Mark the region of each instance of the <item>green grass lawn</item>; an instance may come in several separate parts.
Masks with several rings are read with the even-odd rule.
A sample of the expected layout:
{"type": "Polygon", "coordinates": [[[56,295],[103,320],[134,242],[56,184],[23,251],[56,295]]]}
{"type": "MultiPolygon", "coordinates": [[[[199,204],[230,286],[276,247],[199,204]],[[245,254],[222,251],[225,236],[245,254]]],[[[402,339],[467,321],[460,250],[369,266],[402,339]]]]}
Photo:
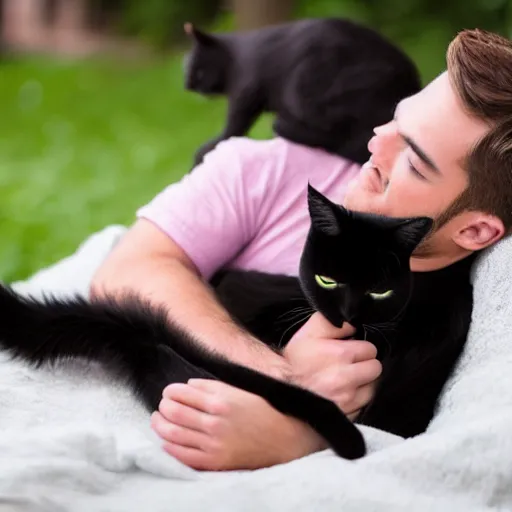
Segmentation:
{"type": "MultiPolygon", "coordinates": [[[[0,125],[0,212],[2,228],[0,232],[0,279],[7,281],[26,277],[36,270],[72,252],[87,235],[109,224],[133,222],[135,210],[168,184],[179,179],[190,168],[192,154],[200,144],[219,130],[224,120],[225,101],[210,101],[182,90],[181,56],[167,60],[133,64],[101,61],[73,62],[31,59],[0,64],[0,96],[2,121],[0,125]]],[[[270,119],[264,118],[251,134],[257,137],[270,136],[270,119]]]]}

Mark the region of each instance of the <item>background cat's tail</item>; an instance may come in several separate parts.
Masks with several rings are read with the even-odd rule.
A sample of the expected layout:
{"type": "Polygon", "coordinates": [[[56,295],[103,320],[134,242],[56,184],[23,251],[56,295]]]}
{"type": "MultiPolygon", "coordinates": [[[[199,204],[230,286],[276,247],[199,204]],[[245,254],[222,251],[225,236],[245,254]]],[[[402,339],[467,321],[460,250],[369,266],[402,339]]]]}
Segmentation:
{"type": "Polygon", "coordinates": [[[105,299],[89,302],[82,298],[60,299],[48,297],[42,300],[23,297],[6,286],[0,285],[0,349],[6,350],[14,357],[36,366],[52,363],[65,359],[81,357],[102,364],[120,378],[125,380],[143,400],[147,407],[152,410],[157,409],[163,388],[171,382],[185,382],[192,377],[212,378],[211,374],[185,361],[178,355],[168,351],[178,333],[171,330],[164,310],[133,296],[127,296],[121,300],[105,299]]]}

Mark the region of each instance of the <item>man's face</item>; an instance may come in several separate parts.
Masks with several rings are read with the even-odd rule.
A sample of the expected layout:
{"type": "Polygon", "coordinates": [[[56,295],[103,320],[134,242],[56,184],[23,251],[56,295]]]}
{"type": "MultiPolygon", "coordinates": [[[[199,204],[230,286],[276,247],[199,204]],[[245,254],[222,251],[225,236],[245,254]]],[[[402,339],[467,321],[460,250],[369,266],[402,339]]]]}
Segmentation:
{"type": "MultiPolygon", "coordinates": [[[[446,71],[419,93],[402,101],[397,107],[394,120],[375,129],[375,134],[368,144],[372,159],[364,165],[358,177],[349,185],[343,204],[350,209],[396,217],[427,216],[437,219],[465,189],[468,183],[467,175],[462,166],[462,161],[472,147],[489,129],[488,125],[469,116],[464,110],[449,81],[446,71]]],[[[450,228],[448,224],[443,230],[448,238],[450,228]]]]}

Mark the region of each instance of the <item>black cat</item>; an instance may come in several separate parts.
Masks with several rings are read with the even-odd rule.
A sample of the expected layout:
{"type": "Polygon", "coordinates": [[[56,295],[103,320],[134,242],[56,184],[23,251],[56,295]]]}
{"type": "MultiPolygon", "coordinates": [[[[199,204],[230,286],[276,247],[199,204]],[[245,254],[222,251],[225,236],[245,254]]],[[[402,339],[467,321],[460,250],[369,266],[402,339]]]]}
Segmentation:
{"type": "Polygon", "coordinates": [[[345,19],[309,19],[277,25],[243,33],[207,34],[186,23],[185,29],[195,43],[186,61],[185,88],[206,95],[225,95],[229,100],[227,120],[222,133],[199,148],[195,156],[195,165],[219,142],[230,137],[245,135],[263,111],[275,112],[274,132],[293,142],[321,148],[362,164],[368,160],[369,154],[366,146],[373,133],[373,128],[392,119],[395,106],[402,98],[417,93],[421,86],[418,71],[408,56],[396,46],[373,30],[345,19]]]}
{"type": "MultiPolygon", "coordinates": [[[[396,219],[350,212],[330,201],[310,187],[309,206],[312,223],[301,260],[300,278],[231,270],[217,275],[213,282],[218,298],[239,322],[277,351],[308,318],[302,319],[297,325],[293,313],[298,305],[311,305],[337,326],[347,319],[377,347],[384,369],[374,398],[357,421],[404,436],[412,436],[424,431],[433,414],[436,400],[464,345],[471,315],[472,295],[469,280],[469,259],[435,272],[411,273],[409,267],[410,254],[432,226],[428,218],[396,219]]],[[[171,382],[185,382],[192,377],[219,379],[263,397],[278,410],[308,422],[340,456],[352,459],[365,455],[365,445],[361,433],[333,403],[305,390],[271,378],[233,363],[203,348],[189,335],[168,321],[166,312],[134,297],[127,297],[121,302],[48,299],[44,302],[22,298],[5,287],[0,287],[0,306],[3,316],[0,325],[0,347],[21,359],[38,365],[64,358],[82,357],[103,363],[132,388],[150,411],[157,408],[163,388],[171,382]]]]}
{"type": "Polygon", "coordinates": [[[341,326],[344,320],[358,328],[354,338],[368,340],[377,347],[383,370],[373,399],[357,418],[358,422],[405,437],[412,437],[425,431],[434,413],[437,400],[464,347],[470,323],[473,301],[469,272],[474,259],[474,255],[441,270],[410,273],[409,259],[412,252],[431,225],[430,219],[395,219],[347,211],[343,207],[334,204],[310,187],[309,192],[309,207],[312,223],[302,256],[300,268],[300,290],[296,278],[235,271],[224,272],[215,278],[216,292],[223,304],[239,322],[265,342],[282,346],[308,320],[308,315],[290,312],[307,310],[308,305],[319,311],[334,325],[341,326]]]}

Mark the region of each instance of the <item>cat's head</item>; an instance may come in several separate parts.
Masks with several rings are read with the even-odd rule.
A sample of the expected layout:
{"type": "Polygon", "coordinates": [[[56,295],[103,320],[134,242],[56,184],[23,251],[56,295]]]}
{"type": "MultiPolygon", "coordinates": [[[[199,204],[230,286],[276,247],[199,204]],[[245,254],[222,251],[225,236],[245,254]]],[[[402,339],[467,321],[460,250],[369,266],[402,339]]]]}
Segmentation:
{"type": "Polygon", "coordinates": [[[308,190],[308,202],[311,225],[300,263],[300,279],[303,290],[313,307],[324,315],[333,325],[340,326],[345,320],[357,327],[364,325],[381,325],[397,319],[409,301],[411,289],[410,259],[412,252],[432,227],[432,219],[425,217],[403,219],[353,212],[333,203],[309,185],[308,190]]]}
{"type": "Polygon", "coordinates": [[[185,76],[185,89],[206,95],[224,94],[226,91],[230,59],[230,53],[227,45],[220,37],[200,31],[188,22],[185,26],[185,31],[192,40],[193,44],[192,50],[185,56],[184,66],[185,76]]]}

